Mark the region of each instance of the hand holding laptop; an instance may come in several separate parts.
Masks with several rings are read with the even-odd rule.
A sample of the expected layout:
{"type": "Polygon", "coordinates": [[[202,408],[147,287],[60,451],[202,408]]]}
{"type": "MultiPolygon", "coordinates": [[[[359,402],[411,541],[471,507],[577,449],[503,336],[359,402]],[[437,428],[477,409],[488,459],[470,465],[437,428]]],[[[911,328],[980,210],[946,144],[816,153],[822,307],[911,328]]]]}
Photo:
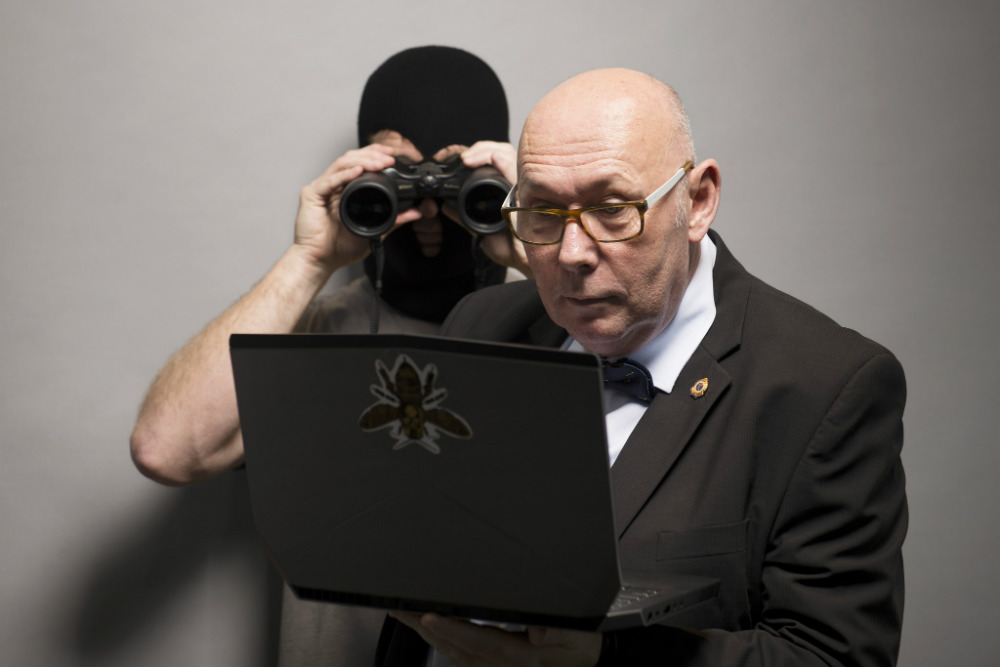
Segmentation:
{"type": "Polygon", "coordinates": [[[564,629],[529,627],[527,632],[512,633],[495,627],[483,626],[466,621],[443,617],[434,613],[422,614],[390,611],[391,616],[418,632],[425,641],[455,665],[470,664],[520,665],[535,664],[578,666],[596,664],[600,656],[602,637],[600,633],[564,629]]]}

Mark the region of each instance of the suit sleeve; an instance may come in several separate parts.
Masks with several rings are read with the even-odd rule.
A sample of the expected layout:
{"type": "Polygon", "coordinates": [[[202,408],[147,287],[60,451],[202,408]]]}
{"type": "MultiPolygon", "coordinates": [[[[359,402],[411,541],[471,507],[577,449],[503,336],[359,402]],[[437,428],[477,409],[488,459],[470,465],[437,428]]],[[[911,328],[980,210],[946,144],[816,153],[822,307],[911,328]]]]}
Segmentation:
{"type": "Polygon", "coordinates": [[[776,516],[760,518],[772,521],[768,546],[761,569],[763,611],[754,629],[732,632],[717,630],[686,631],[662,627],[620,631],[609,638],[600,664],[695,666],[723,665],[758,666],[848,665],[877,666],[896,664],[901,630],[904,591],[901,549],[908,523],[904,476],[900,456],[903,438],[902,419],[906,390],[902,368],[891,354],[883,352],[869,359],[848,380],[814,432],[790,478],[776,516]]]}

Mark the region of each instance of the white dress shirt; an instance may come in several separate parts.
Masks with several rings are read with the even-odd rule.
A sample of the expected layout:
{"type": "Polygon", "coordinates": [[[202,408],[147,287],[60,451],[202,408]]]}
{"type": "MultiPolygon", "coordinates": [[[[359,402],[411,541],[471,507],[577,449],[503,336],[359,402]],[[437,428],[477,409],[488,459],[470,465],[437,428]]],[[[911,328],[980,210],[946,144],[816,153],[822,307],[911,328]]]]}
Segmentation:
{"type": "MultiPolygon", "coordinates": [[[[663,331],[629,357],[645,366],[650,372],[656,388],[667,393],[671,392],[681,371],[714,322],[716,311],[712,273],[716,257],[716,248],[706,234],[700,244],[700,259],[675,316],[663,331]]],[[[647,408],[647,404],[617,389],[605,389],[605,410],[609,452],[609,465],[613,464],[628,438],[647,408]]],[[[578,341],[570,338],[563,348],[573,351],[585,350],[578,341]]]]}

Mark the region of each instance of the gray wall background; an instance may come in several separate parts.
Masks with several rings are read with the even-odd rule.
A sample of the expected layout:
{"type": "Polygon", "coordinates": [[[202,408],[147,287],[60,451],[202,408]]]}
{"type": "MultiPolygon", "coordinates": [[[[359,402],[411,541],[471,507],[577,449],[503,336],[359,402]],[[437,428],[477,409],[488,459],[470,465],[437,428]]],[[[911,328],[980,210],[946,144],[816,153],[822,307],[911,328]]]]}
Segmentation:
{"type": "Polygon", "coordinates": [[[8,0],[0,8],[0,661],[5,665],[261,665],[269,659],[267,567],[254,538],[239,474],[183,490],[161,488],[137,475],[128,458],[127,441],[139,402],[155,372],[181,344],[261,277],[289,243],[299,189],[353,142],[356,107],[365,77],[381,60],[403,47],[436,42],[468,48],[492,63],[509,91],[513,136],[535,100],[564,78],[594,66],[623,65],[650,72],[679,89],[692,118],[699,155],[720,160],[724,200],[715,226],[750,270],[893,349],[907,370],[910,392],[905,453],[912,518],[906,549],[908,592],[901,665],[1000,665],[995,630],[1000,621],[997,513],[998,306],[999,68],[1000,5],[983,1],[703,2],[487,2],[133,1],[8,0]]]}

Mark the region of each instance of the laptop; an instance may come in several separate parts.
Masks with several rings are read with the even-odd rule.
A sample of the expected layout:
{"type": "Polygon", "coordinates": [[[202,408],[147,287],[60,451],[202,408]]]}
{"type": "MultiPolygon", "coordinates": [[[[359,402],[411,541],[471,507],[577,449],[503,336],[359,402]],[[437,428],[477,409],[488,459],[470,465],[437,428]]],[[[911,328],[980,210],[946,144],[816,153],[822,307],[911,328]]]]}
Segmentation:
{"type": "Polygon", "coordinates": [[[233,334],[230,344],[252,510],[264,547],[282,577],[299,598],[399,610],[437,613],[498,623],[608,630],[660,622],[675,612],[714,597],[719,580],[683,575],[629,577],[619,565],[605,433],[600,362],[595,355],[517,345],[410,335],[233,334]],[[624,587],[631,603],[615,602],[624,587]]]}

